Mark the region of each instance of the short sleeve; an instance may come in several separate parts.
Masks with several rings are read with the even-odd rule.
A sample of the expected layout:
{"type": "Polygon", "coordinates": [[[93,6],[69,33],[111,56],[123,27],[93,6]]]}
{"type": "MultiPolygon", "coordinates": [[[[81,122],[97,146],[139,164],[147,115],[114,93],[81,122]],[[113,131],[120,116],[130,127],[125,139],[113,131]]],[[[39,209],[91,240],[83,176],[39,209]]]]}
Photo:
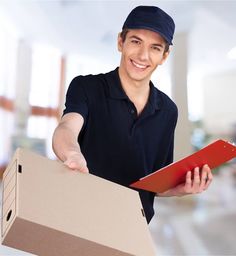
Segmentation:
{"type": "Polygon", "coordinates": [[[65,108],[63,112],[63,116],[64,115],[68,113],[75,112],[80,114],[83,116],[84,120],[86,120],[88,113],[88,102],[84,87],[85,87],[85,82],[82,76],[78,76],[73,79],[70,84],[67,91],[66,96],[65,108]]]}

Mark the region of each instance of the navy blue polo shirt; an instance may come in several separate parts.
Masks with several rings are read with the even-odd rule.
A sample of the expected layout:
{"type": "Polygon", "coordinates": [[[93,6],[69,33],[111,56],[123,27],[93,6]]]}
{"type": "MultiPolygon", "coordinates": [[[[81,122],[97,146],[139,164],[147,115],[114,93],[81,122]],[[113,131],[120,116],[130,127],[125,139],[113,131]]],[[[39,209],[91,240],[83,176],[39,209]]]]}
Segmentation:
{"type": "MultiPolygon", "coordinates": [[[[90,173],[128,187],[132,183],[172,162],[173,158],[173,148],[174,134],[177,118],[177,107],[169,97],[159,90],[150,81],[150,93],[148,101],[145,107],[140,115],[138,115],[135,107],[122,88],[117,67],[114,71],[104,74],[81,76],[75,77],[70,84],[67,93],[64,114],[74,112],[81,114],[84,119],[84,124],[78,138],[81,150],[87,162],[90,173]]],[[[153,203],[155,194],[145,191],[139,191],[139,192],[148,223],[154,214],[153,203]]]]}

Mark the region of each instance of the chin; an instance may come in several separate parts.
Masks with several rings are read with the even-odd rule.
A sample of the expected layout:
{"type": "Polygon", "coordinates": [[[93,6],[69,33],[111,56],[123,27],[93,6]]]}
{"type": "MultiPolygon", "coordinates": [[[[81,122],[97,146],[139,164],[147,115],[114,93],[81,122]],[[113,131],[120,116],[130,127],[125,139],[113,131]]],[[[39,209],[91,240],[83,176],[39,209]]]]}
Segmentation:
{"type": "Polygon", "coordinates": [[[146,76],[139,76],[135,75],[137,76],[130,76],[132,80],[137,81],[141,81],[150,80],[150,78],[146,76]]]}
{"type": "Polygon", "coordinates": [[[149,79],[150,81],[150,77],[151,77],[149,73],[148,74],[145,72],[146,73],[142,72],[144,73],[138,72],[130,72],[130,78],[132,78],[132,79],[137,81],[141,81],[149,79]]]}

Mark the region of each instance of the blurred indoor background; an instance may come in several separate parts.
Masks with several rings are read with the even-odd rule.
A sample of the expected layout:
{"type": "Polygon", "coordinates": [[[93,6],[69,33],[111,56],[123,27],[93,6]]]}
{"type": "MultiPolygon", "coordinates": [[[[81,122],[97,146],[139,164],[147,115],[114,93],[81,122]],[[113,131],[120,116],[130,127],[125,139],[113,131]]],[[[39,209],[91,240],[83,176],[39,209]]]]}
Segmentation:
{"type": "MultiPolygon", "coordinates": [[[[55,160],[51,145],[52,134],[61,115],[64,105],[65,92],[72,78],[78,74],[99,73],[109,71],[119,65],[119,53],[116,45],[117,35],[120,31],[124,21],[131,9],[138,5],[156,5],[162,8],[172,16],[176,23],[176,34],[170,59],[154,73],[152,80],[158,88],[167,93],[176,103],[179,109],[179,122],[176,130],[175,153],[176,160],[189,154],[220,138],[236,143],[236,1],[148,1],[111,0],[103,1],[76,0],[0,0],[0,170],[2,174],[17,147],[25,147],[55,160]]],[[[157,255],[236,255],[236,163],[232,161],[214,171],[214,181],[208,191],[200,195],[177,198],[156,198],[156,214],[149,227],[157,249],[157,255]]],[[[30,255],[25,253],[2,246],[0,246],[0,255],[30,255]]]]}

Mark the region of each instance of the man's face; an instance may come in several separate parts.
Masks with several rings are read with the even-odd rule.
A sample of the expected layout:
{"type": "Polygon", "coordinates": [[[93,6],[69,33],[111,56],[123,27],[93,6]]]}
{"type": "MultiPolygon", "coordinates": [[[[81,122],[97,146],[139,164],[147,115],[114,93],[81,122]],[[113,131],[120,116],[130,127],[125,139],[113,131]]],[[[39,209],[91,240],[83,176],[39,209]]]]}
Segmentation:
{"type": "Polygon", "coordinates": [[[127,34],[124,43],[119,35],[118,39],[118,49],[121,53],[121,59],[120,68],[122,71],[123,75],[132,80],[139,81],[149,81],[154,70],[165,61],[169,53],[170,52],[164,52],[165,46],[165,41],[158,33],[143,29],[130,29],[127,34]]]}

